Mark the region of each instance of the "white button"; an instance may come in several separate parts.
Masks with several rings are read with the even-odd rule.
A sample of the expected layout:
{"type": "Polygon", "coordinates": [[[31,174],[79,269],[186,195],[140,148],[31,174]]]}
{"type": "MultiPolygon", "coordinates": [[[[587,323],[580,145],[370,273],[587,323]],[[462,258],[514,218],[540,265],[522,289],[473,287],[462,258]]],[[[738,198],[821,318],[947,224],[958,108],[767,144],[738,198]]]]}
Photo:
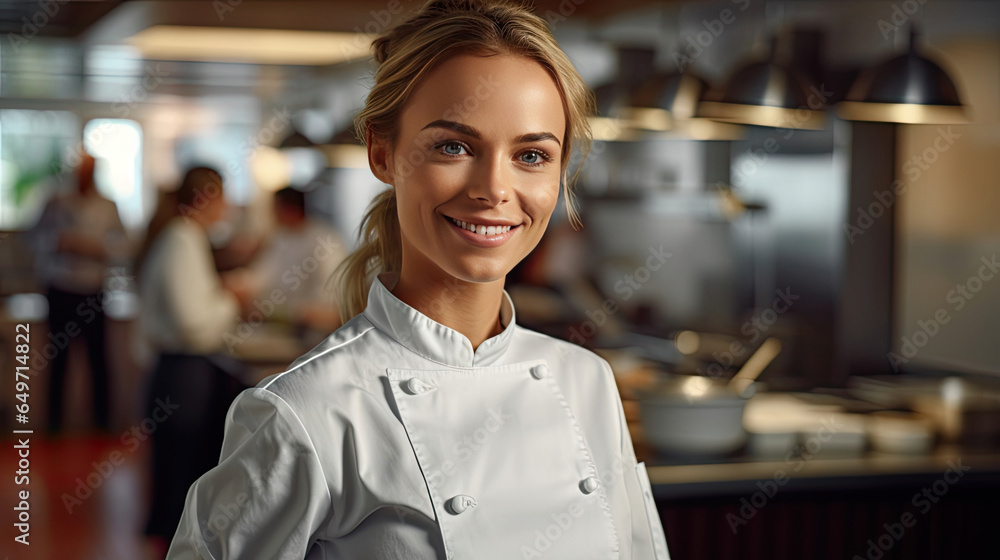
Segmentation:
{"type": "Polygon", "coordinates": [[[541,364],[531,368],[531,375],[535,378],[540,380],[544,378],[548,375],[548,369],[546,365],[541,364]]]}
{"type": "Polygon", "coordinates": [[[594,477],[588,477],[581,482],[580,488],[585,494],[589,494],[593,492],[598,488],[599,484],[598,480],[594,477]]]}
{"type": "Polygon", "coordinates": [[[418,378],[410,378],[404,383],[404,387],[407,392],[414,395],[425,393],[434,389],[434,386],[429,384],[418,378]]]}
{"type": "Polygon", "coordinates": [[[468,509],[476,507],[477,503],[473,497],[466,495],[457,495],[449,500],[446,505],[446,507],[450,513],[457,515],[462,513],[468,509]]]}

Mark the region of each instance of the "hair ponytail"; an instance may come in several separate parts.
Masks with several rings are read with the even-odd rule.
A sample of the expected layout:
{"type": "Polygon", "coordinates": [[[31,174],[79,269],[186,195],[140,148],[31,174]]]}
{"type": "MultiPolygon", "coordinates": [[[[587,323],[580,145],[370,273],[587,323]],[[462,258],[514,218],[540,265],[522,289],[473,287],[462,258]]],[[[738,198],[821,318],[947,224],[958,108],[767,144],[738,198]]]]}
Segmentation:
{"type": "Polygon", "coordinates": [[[370,284],[378,273],[400,270],[402,261],[401,242],[401,231],[398,217],[395,192],[394,188],[388,188],[375,197],[365,213],[360,227],[361,235],[361,244],[336,268],[335,275],[339,279],[338,292],[341,318],[345,322],[363,311],[367,303],[367,297],[370,284]]]}

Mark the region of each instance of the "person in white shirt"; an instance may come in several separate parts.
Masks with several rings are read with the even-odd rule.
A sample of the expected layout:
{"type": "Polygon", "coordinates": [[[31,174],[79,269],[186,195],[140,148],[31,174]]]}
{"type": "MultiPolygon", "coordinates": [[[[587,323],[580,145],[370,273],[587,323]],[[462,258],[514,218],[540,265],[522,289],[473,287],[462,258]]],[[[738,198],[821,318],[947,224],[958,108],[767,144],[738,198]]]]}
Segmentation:
{"type": "Polygon", "coordinates": [[[325,336],[342,324],[335,295],[335,290],[331,289],[334,272],[347,255],[347,249],[339,234],[332,227],[306,214],[306,193],[292,187],[286,187],[274,193],[273,207],[276,226],[266,239],[263,247],[251,264],[250,273],[253,279],[257,298],[276,302],[268,320],[285,322],[319,331],[325,336]]]}
{"type": "Polygon", "coordinates": [[[50,366],[48,428],[54,434],[62,429],[64,384],[68,365],[69,343],[80,338],[86,343],[93,389],[93,409],[96,428],[107,430],[110,424],[109,378],[106,358],[105,285],[108,270],[116,264],[124,265],[128,255],[128,240],[115,203],[100,194],[95,181],[96,159],[84,153],[76,172],[76,186],[73,192],[57,194],[49,200],[32,232],[49,306],[49,324],[52,340],[69,342],[58,348],[50,366]]]}
{"type": "Polygon", "coordinates": [[[570,196],[567,168],[572,148],[586,144],[593,97],[552,36],[544,20],[516,4],[472,0],[429,1],[409,19],[375,40],[376,80],[357,121],[374,174],[392,187],[376,197],[365,216],[360,247],[345,261],[340,278],[345,325],[282,372],[241,393],[229,411],[220,463],[190,487],[181,521],[168,553],[168,559],[505,559],[524,558],[661,560],[669,556],[644,465],[636,461],[610,365],[590,350],[520,327],[504,285],[505,275],[539,243],[561,193],[570,196]]]}
{"type": "Polygon", "coordinates": [[[187,172],[170,205],[170,217],[163,216],[152,223],[136,265],[142,310],[140,325],[146,338],[158,355],[149,380],[146,402],[146,418],[153,423],[153,497],[146,533],[167,541],[172,537],[181,515],[185,493],[193,481],[216,464],[221,448],[225,415],[233,399],[244,387],[240,364],[222,353],[225,333],[233,331],[251,294],[249,284],[221,278],[215,267],[207,229],[224,217],[226,206],[221,175],[209,167],[195,167],[187,172]]]}

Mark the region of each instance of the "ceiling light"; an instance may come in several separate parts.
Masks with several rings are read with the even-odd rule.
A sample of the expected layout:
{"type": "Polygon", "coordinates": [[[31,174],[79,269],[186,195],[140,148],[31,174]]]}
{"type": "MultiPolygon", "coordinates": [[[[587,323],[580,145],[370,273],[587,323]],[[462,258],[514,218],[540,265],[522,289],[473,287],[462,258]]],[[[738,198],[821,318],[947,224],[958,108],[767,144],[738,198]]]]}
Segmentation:
{"type": "Polygon", "coordinates": [[[329,65],[364,58],[370,55],[370,45],[374,35],[362,33],[304,31],[287,30],[156,25],[142,31],[127,40],[148,59],[195,61],[217,61],[265,64],[305,65],[329,65]]]}
{"type": "Polygon", "coordinates": [[[911,124],[959,124],[968,122],[968,118],[953,81],[943,69],[934,62],[920,55],[916,49],[917,38],[915,30],[911,26],[908,50],[903,54],[863,71],[850,90],[846,99],[838,105],[838,115],[847,120],[889,122],[911,124]]]}
{"type": "Polygon", "coordinates": [[[772,38],[770,54],[766,60],[751,63],[734,72],[724,87],[721,96],[701,102],[698,107],[698,116],[726,122],[781,128],[806,129],[822,129],[825,120],[821,104],[811,98],[805,81],[793,68],[777,62],[777,38],[772,38]]]}
{"type": "Polygon", "coordinates": [[[745,137],[745,132],[742,126],[695,117],[709,84],[703,79],[688,71],[679,73],[656,74],[639,87],[629,101],[628,106],[622,109],[622,115],[630,127],[651,132],[646,137],[666,139],[670,138],[704,140],[737,140],[745,137]]]}

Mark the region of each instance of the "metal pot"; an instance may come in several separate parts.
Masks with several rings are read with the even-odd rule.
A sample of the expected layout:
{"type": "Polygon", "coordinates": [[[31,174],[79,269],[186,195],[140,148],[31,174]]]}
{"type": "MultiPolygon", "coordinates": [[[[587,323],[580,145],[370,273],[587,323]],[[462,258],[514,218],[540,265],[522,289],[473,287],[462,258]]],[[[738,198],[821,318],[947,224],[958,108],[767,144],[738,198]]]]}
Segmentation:
{"type": "Polygon", "coordinates": [[[743,426],[743,414],[747,400],[752,394],[752,390],[738,393],[723,381],[700,376],[675,376],[652,389],[638,392],[643,433],[647,442],[660,451],[673,454],[693,454],[702,455],[725,454],[738,450],[746,443],[747,434],[743,426]]]}
{"type": "Polygon", "coordinates": [[[769,337],[731,380],[692,375],[672,375],[651,389],[637,391],[640,407],[641,423],[646,440],[655,448],[665,453],[706,455],[725,454],[738,450],[746,443],[747,435],[743,425],[743,416],[747,400],[756,392],[757,386],[754,380],[780,351],[780,341],[769,337]]]}

